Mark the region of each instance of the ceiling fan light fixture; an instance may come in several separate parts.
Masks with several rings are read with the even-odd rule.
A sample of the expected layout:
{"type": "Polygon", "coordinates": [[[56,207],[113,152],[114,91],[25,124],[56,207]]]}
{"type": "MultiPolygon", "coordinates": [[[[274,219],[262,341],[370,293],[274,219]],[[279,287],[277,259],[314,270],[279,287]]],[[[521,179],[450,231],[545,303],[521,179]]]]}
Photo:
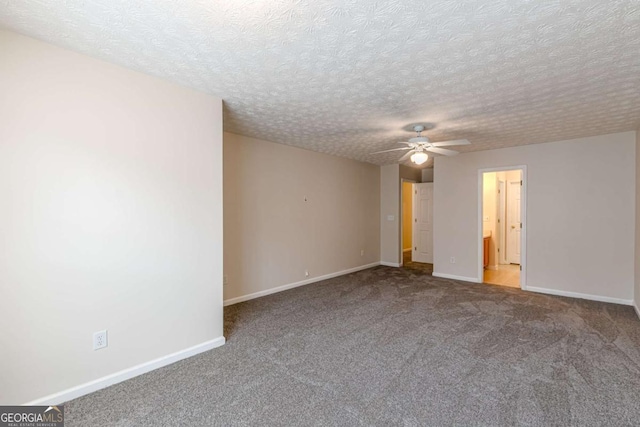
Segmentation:
{"type": "Polygon", "coordinates": [[[410,158],[412,162],[418,165],[420,165],[424,163],[428,160],[428,156],[426,153],[422,152],[417,152],[413,154],[412,154],[410,158]]]}
{"type": "Polygon", "coordinates": [[[429,154],[433,155],[433,153],[445,156],[452,156],[460,153],[453,150],[442,148],[443,146],[462,145],[467,145],[471,143],[465,139],[443,141],[432,143],[428,137],[420,135],[425,130],[425,126],[416,124],[413,128],[417,135],[407,141],[402,141],[397,143],[405,145],[402,147],[389,149],[375,152],[369,154],[378,154],[399,151],[407,151],[397,160],[400,162],[406,162],[409,158],[415,165],[423,165],[429,158],[429,154]]]}
{"type": "Polygon", "coordinates": [[[414,137],[409,139],[409,142],[416,143],[429,143],[430,141],[428,137],[424,136],[417,136],[419,137],[414,137]]]}

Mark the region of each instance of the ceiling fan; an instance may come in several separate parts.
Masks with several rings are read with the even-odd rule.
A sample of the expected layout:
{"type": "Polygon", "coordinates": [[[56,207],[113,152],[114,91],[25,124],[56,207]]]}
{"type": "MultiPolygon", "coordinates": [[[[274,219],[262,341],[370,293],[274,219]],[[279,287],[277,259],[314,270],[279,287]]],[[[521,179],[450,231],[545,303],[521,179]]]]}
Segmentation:
{"type": "Polygon", "coordinates": [[[441,148],[442,146],[465,145],[471,144],[468,140],[463,139],[437,142],[431,143],[428,137],[420,135],[425,129],[425,125],[416,125],[412,128],[418,135],[405,142],[399,142],[399,144],[404,144],[408,146],[375,152],[370,154],[376,154],[397,151],[410,150],[399,159],[400,163],[410,158],[413,163],[420,165],[427,161],[429,156],[427,152],[443,155],[450,156],[458,154],[457,151],[441,148]]]}

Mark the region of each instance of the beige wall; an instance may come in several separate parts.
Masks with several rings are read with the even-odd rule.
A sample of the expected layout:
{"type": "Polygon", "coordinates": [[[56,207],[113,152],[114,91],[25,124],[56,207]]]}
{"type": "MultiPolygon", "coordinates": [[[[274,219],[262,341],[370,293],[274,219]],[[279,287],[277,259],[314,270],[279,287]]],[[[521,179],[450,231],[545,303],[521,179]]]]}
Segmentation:
{"type": "Polygon", "coordinates": [[[436,274],[478,279],[478,169],[527,165],[527,212],[526,283],[529,288],[549,289],[559,292],[589,295],[629,303],[633,293],[634,261],[634,234],[629,232],[635,228],[635,132],[628,132],[567,141],[461,154],[453,157],[437,157],[435,163],[434,214],[434,240],[435,270],[436,274]],[[456,257],[456,264],[449,263],[450,257],[456,257]]]}
{"type": "Polygon", "coordinates": [[[434,168],[426,168],[422,170],[421,175],[421,182],[426,183],[430,182],[434,182],[434,168]]]}
{"type": "Polygon", "coordinates": [[[380,258],[379,212],[380,208],[380,170],[378,166],[233,134],[224,133],[224,226],[225,274],[227,281],[224,292],[225,301],[244,297],[321,276],[378,262],[380,258]]]}
{"type": "Polygon", "coordinates": [[[413,185],[408,182],[403,182],[402,191],[402,229],[403,239],[402,244],[403,250],[410,250],[412,247],[412,213],[413,185]]]}
{"type": "Polygon", "coordinates": [[[380,166],[380,246],[380,260],[382,264],[399,265],[400,239],[400,228],[399,224],[400,208],[400,170],[398,164],[380,166]]]}
{"type": "Polygon", "coordinates": [[[222,100],[5,31],[0,31],[0,304],[0,404],[22,404],[222,336],[222,100]],[[92,333],[107,328],[109,347],[98,351],[92,350],[92,333]]]}
{"type": "Polygon", "coordinates": [[[421,182],[422,172],[420,169],[415,168],[404,165],[399,165],[399,178],[407,180],[417,182],[421,182]]]}
{"type": "Polygon", "coordinates": [[[636,144],[635,148],[636,160],[636,197],[635,226],[635,289],[634,296],[636,311],[640,317],[640,126],[636,132],[636,144]]]}

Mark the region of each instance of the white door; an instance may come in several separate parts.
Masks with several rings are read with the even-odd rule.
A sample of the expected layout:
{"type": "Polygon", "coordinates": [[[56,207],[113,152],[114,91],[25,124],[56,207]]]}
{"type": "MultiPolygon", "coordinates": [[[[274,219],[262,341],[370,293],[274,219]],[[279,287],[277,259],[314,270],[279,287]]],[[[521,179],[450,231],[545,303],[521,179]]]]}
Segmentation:
{"type": "Polygon", "coordinates": [[[507,229],[506,220],[506,182],[500,179],[498,182],[499,191],[498,189],[499,206],[498,221],[497,227],[498,233],[498,250],[499,254],[498,259],[498,264],[508,264],[506,256],[506,227],[507,229]]]}
{"type": "Polygon", "coordinates": [[[508,181],[507,196],[507,262],[514,264],[520,264],[521,234],[521,179],[508,181]]]}
{"type": "Polygon", "coordinates": [[[433,263],[433,183],[419,183],[414,185],[413,204],[413,219],[414,223],[412,241],[413,241],[412,262],[433,263]]]}

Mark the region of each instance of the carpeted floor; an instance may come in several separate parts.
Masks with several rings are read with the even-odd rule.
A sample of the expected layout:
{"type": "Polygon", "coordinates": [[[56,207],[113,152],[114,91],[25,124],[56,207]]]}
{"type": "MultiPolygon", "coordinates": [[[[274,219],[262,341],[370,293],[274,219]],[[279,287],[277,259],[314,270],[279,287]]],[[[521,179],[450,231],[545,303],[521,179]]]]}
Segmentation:
{"type": "Polygon", "coordinates": [[[501,425],[566,426],[638,425],[640,421],[640,322],[631,307],[529,293],[515,289],[434,278],[416,270],[378,267],[225,308],[227,345],[65,404],[67,426],[250,425],[268,426],[327,425],[353,426],[364,425],[387,426],[501,425]]]}
{"type": "Polygon", "coordinates": [[[427,263],[412,262],[411,257],[411,252],[403,252],[403,268],[411,270],[415,273],[424,273],[429,275],[433,273],[433,264],[427,263]]]}

